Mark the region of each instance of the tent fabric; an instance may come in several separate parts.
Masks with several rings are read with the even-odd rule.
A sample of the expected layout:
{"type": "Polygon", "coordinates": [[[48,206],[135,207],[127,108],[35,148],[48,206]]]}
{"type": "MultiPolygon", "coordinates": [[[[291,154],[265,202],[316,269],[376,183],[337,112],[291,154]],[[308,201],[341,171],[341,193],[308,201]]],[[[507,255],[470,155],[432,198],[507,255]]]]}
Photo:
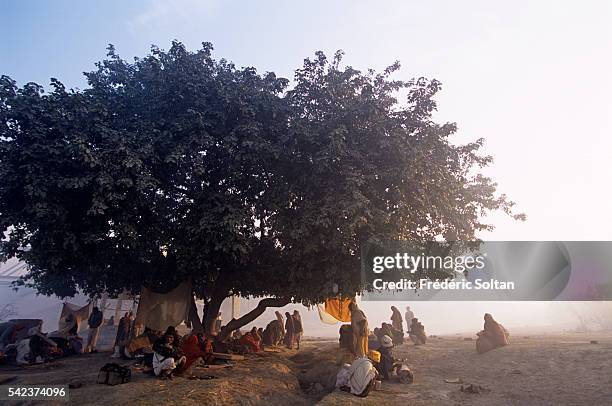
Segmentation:
{"type": "Polygon", "coordinates": [[[320,320],[326,324],[337,324],[339,321],[344,322],[351,322],[351,313],[349,309],[349,305],[353,300],[349,298],[343,299],[337,297],[326,299],[324,305],[318,304],[317,308],[320,320]]]}
{"type": "Polygon", "coordinates": [[[38,319],[11,319],[7,322],[13,323],[18,327],[13,331],[13,335],[11,343],[16,343],[23,339],[27,338],[30,329],[38,326],[42,325],[42,320],[38,319]]]}
{"type": "Polygon", "coordinates": [[[66,317],[70,314],[74,315],[79,323],[83,320],[88,320],[89,316],[92,309],[92,302],[88,302],[85,306],[81,306],[67,302],[65,302],[62,308],[60,318],[60,322],[66,317]]]}
{"type": "Polygon", "coordinates": [[[327,324],[333,325],[338,323],[338,320],[331,315],[325,311],[324,305],[318,304],[317,303],[317,308],[319,316],[320,319],[322,323],[327,324]]]}
{"type": "Polygon", "coordinates": [[[189,318],[189,313],[192,297],[192,289],[191,282],[183,282],[170,292],[162,294],[153,292],[145,287],[141,287],[141,294],[135,321],[136,324],[145,326],[153,330],[164,331],[169,326],[176,326],[189,318]]]}

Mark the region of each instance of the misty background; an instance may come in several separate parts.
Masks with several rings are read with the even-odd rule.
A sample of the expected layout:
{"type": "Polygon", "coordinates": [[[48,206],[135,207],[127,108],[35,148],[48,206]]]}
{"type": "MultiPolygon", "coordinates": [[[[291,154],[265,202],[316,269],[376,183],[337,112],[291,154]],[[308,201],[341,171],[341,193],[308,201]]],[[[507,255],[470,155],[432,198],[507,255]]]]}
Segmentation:
{"type": "MultiPolygon", "coordinates": [[[[203,40],[215,44],[214,55],[234,61],[237,66],[254,66],[260,71],[272,71],[289,78],[304,58],[321,49],[330,55],[339,48],[346,52],[344,63],[363,70],[371,67],[380,70],[398,60],[403,64],[397,78],[405,80],[420,76],[439,79],[443,84],[436,120],[458,122],[457,144],[485,137],[485,151],[494,156],[494,164],[485,171],[528,217],[526,223],[513,221],[500,212],[487,219],[497,228],[480,236],[486,240],[612,240],[611,184],[612,164],[612,51],[612,3],[592,0],[579,2],[551,1],[502,3],[482,1],[390,1],[383,4],[363,1],[314,1],[301,3],[276,1],[226,3],[219,0],[189,0],[169,3],[155,0],[124,1],[115,0],[102,2],[53,1],[4,1],[0,13],[0,74],[8,74],[21,85],[31,80],[48,87],[50,77],[56,77],[68,87],[87,87],[82,72],[92,70],[95,62],[104,58],[106,45],[113,42],[119,54],[127,58],[146,54],[152,43],[167,49],[174,38],[195,50],[203,40]]],[[[483,313],[489,312],[509,329],[557,331],[604,328],[606,323],[596,321],[612,317],[611,303],[519,302],[437,302],[394,303],[370,302],[361,304],[369,319],[371,328],[389,320],[392,303],[403,313],[409,304],[430,335],[481,330],[483,313]]],[[[317,313],[297,305],[288,308],[302,310],[307,335],[336,336],[339,327],[320,324],[317,313]]],[[[263,326],[274,317],[270,308],[255,324],[263,326]]],[[[253,309],[255,301],[242,301],[241,313],[253,309]]],[[[11,300],[13,294],[3,289],[0,305],[11,300]]],[[[24,308],[17,311],[27,316],[41,311],[24,308]]],[[[226,322],[230,313],[225,305],[226,322]]]]}

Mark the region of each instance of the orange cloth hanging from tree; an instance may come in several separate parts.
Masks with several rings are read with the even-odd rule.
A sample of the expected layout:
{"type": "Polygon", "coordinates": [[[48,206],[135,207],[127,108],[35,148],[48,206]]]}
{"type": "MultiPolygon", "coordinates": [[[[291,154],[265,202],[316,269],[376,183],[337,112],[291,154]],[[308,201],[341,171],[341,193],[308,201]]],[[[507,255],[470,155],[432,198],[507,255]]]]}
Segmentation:
{"type": "Polygon", "coordinates": [[[342,298],[331,298],[325,300],[325,312],[327,313],[339,321],[344,322],[351,322],[351,313],[349,309],[349,305],[354,300],[350,298],[340,299],[342,298]]]}

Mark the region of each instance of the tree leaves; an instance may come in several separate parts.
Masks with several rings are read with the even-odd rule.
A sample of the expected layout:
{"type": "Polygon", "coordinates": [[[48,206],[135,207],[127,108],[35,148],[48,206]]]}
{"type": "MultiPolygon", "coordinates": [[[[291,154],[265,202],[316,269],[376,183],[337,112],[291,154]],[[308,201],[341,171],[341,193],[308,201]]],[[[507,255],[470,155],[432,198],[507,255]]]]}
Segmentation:
{"type": "Polygon", "coordinates": [[[79,288],[86,293],[137,291],[143,283],[163,291],[190,277],[197,296],[208,297],[213,293],[290,297],[308,304],[337,293],[349,295],[363,288],[359,276],[359,246],[370,238],[426,241],[451,234],[463,239],[474,239],[477,231],[491,227],[481,222],[483,214],[499,208],[513,215],[511,202],[495,194],[496,184],[476,171],[491,163],[491,157],[479,154],[483,141],[454,146],[449,140],[456,130],[455,123],[436,124],[431,118],[440,82],[420,78],[406,83],[390,79],[399,66],[397,62],[379,74],[342,66],[342,52],[337,52],[331,62],[321,51],[295,72],[294,84],[272,73],[258,74],[254,68],[237,69],[231,62],[212,59],[212,45],[206,42],[197,52],[191,52],[175,41],[167,52],[153,46],[149,55],[127,62],[109,45],[107,59],[96,64],[96,70],[86,73],[90,88],[70,92],[57,80],[52,78],[50,93],[31,83],[20,88],[6,75],[0,79],[0,227],[13,227],[7,242],[2,242],[2,256],[17,255],[30,265],[29,281],[43,293],[72,294],[79,288]],[[405,104],[397,101],[400,90],[407,95],[405,104]]]}

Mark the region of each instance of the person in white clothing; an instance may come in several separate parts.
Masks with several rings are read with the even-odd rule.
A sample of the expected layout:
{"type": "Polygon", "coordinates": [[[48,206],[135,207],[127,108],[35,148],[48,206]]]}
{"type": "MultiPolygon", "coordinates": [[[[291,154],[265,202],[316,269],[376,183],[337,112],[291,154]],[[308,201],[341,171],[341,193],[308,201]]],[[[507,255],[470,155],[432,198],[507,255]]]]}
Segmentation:
{"type": "Polygon", "coordinates": [[[413,318],[415,317],[413,312],[411,310],[410,306],[407,306],[406,308],[405,317],[407,328],[410,329],[410,324],[413,318]]]}
{"type": "Polygon", "coordinates": [[[173,345],[174,338],[171,334],[167,334],[158,339],[153,346],[154,353],[153,360],[153,368],[155,375],[164,378],[172,379],[173,371],[178,367],[186,362],[186,357],[181,354],[173,345]]]}

